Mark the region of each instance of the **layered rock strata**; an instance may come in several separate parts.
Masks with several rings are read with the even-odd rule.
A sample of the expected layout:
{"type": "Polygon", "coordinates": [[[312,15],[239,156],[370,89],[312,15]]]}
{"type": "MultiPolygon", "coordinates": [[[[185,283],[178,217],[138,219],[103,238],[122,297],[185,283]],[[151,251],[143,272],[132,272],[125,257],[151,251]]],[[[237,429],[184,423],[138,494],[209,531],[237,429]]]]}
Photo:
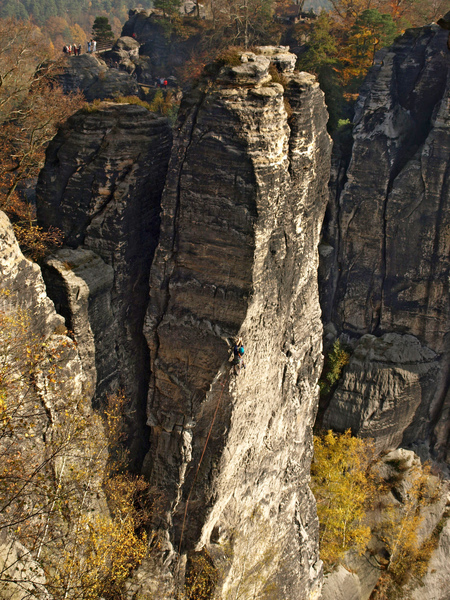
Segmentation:
{"type": "MultiPolygon", "coordinates": [[[[428,398],[426,425],[419,427],[421,440],[435,442],[435,447],[445,454],[449,430],[447,389],[450,345],[449,310],[450,184],[448,165],[450,161],[450,55],[446,47],[446,33],[434,25],[422,29],[410,30],[391,47],[380,52],[360,94],[354,121],[352,158],[345,176],[346,183],[338,199],[325,232],[323,255],[332,271],[323,275],[329,286],[322,296],[327,315],[338,330],[355,339],[366,333],[378,335],[388,332],[415,335],[422,344],[438,354],[442,365],[441,376],[436,378],[433,392],[428,398]]],[[[335,412],[327,417],[329,425],[339,416],[335,412]]],[[[422,410],[412,420],[421,421],[424,414],[422,410]]],[[[416,401],[411,397],[410,411],[415,411],[416,401]]]]}
{"type": "Polygon", "coordinates": [[[148,350],[142,331],[144,316],[147,304],[149,271],[158,236],[160,199],[165,178],[171,145],[171,132],[166,119],[157,117],[141,106],[129,104],[105,103],[91,112],[80,111],[61,129],[48,148],[45,166],[40,175],[37,188],[38,217],[41,224],[55,226],[63,231],[65,248],[47,262],[46,273],[50,294],[60,306],[64,305],[67,324],[76,332],[81,354],[90,362],[94,351],[98,399],[122,386],[132,403],[130,410],[137,456],[139,446],[147,436],[143,431],[148,375],[148,350]]]}
{"type": "Polygon", "coordinates": [[[312,75],[294,72],[295,57],[282,47],[241,55],[240,66],[216,68],[214,79],[203,82],[183,101],[162,204],[160,240],[150,274],[150,301],[144,327],[150,350],[151,377],[147,412],[152,434],[143,470],[164,499],[159,524],[167,533],[167,562],[173,570],[184,562],[176,558],[177,550],[190,555],[187,568],[195,571],[195,550],[206,552],[219,578],[217,597],[230,598],[237,593],[265,598],[317,598],[321,576],[314,500],[308,488],[313,426],[317,399],[317,378],[321,369],[321,327],[316,275],[319,232],[327,197],[330,143],[325,127],[327,119],[322,93],[312,75]],[[246,368],[236,377],[228,360],[230,339],[242,335],[246,351],[246,368]],[[283,77],[283,86],[273,81],[268,69],[272,62],[283,77]]]}
{"type": "Polygon", "coordinates": [[[323,427],[327,429],[332,428],[342,432],[350,427],[353,433],[361,437],[373,437],[377,451],[385,451],[399,446],[402,442],[408,444],[423,436],[430,420],[429,408],[435,391],[436,382],[439,378],[441,367],[436,354],[428,348],[422,346],[415,336],[389,333],[378,338],[368,333],[360,339],[353,353],[331,401],[323,421],[323,427]]]}

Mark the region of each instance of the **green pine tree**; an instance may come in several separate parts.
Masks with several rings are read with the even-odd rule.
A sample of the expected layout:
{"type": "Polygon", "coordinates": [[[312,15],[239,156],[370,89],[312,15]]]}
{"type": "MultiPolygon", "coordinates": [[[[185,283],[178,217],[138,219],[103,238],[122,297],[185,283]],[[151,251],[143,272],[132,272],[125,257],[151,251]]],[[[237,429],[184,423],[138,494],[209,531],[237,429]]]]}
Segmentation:
{"type": "Polygon", "coordinates": [[[112,42],[115,37],[113,33],[107,17],[99,16],[95,18],[92,29],[92,34],[94,38],[97,42],[112,42]]]}

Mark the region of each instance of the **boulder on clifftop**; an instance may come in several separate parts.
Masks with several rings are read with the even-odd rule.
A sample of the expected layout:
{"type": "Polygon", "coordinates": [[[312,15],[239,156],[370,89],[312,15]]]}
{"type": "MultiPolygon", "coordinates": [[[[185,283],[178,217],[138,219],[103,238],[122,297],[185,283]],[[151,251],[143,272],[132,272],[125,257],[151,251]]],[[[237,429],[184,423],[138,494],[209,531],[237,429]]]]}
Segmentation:
{"type": "Polygon", "coordinates": [[[67,57],[64,66],[62,73],[57,76],[57,80],[61,85],[65,93],[78,90],[82,91],[87,101],[111,99],[118,96],[141,96],[141,91],[136,81],[126,72],[108,68],[104,60],[93,54],[81,54],[83,55],[67,57]]]}

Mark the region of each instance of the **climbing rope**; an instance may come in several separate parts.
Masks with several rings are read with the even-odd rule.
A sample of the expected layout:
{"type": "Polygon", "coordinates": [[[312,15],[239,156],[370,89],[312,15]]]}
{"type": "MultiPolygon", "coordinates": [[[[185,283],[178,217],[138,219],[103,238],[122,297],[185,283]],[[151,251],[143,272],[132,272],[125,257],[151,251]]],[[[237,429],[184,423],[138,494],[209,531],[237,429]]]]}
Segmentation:
{"type": "Polygon", "coordinates": [[[208,433],[198,465],[195,474],[188,496],[186,502],[184,514],[181,531],[178,553],[179,557],[181,554],[181,548],[183,537],[187,514],[190,499],[199,471],[200,467],[202,463],[211,434],[212,430],[218,411],[221,401],[224,389],[227,382],[229,378],[230,370],[229,370],[225,381],[222,385],[222,390],[218,401],[215,410],[208,433]]]}

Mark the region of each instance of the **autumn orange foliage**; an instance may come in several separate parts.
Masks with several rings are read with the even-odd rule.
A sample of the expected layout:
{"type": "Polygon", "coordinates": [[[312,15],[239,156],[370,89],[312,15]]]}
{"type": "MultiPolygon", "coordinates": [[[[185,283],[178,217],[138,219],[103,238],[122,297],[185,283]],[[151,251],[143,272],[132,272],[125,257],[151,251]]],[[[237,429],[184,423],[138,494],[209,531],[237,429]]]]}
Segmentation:
{"type": "Polygon", "coordinates": [[[38,259],[48,246],[58,243],[58,235],[56,231],[45,232],[36,224],[33,206],[26,199],[24,192],[29,182],[34,180],[43,164],[46,147],[55,134],[58,126],[83,105],[83,96],[79,93],[66,95],[55,79],[62,67],[62,59],[54,60],[51,50],[36,27],[31,22],[21,22],[14,19],[0,20],[0,206],[11,218],[20,242],[33,258],[38,259]]]}

